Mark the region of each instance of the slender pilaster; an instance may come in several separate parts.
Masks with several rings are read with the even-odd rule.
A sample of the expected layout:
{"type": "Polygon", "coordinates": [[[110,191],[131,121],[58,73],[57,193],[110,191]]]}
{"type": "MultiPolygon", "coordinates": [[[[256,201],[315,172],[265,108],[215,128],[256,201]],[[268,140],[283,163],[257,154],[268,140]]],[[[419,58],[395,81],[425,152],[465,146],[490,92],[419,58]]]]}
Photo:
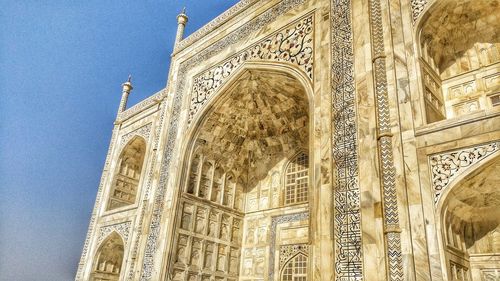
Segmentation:
{"type": "Polygon", "coordinates": [[[379,161],[381,176],[381,190],[383,201],[384,233],[386,252],[387,280],[404,280],[401,244],[401,234],[396,187],[395,168],[394,161],[389,103],[386,67],[386,61],[381,6],[380,0],[369,0],[370,21],[370,25],[372,41],[372,53],[373,73],[375,85],[375,100],[377,116],[377,133],[379,161]]]}

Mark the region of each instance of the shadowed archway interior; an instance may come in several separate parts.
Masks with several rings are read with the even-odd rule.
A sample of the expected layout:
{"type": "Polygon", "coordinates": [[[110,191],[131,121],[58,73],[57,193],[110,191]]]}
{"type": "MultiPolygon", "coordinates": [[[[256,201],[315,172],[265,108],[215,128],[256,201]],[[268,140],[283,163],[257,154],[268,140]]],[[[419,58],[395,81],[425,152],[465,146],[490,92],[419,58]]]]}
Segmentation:
{"type": "Polygon", "coordinates": [[[468,280],[471,276],[473,280],[483,280],[484,276],[479,275],[479,270],[486,268],[498,269],[500,259],[500,156],[483,167],[481,167],[455,185],[446,197],[443,210],[443,239],[446,249],[447,264],[450,276],[459,280],[468,280]]]}
{"type": "MultiPolygon", "coordinates": [[[[309,168],[308,146],[309,142],[309,103],[304,88],[298,79],[287,73],[271,70],[245,69],[207,110],[196,128],[187,180],[179,205],[182,215],[176,230],[175,254],[170,265],[169,273],[173,280],[182,280],[186,277],[193,278],[214,276],[226,280],[235,280],[240,277],[265,278],[271,269],[265,254],[272,250],[268,226],[272,217],[302,210],[307,212],[308,204],[309,168]]],[[[308,220],[284,226],[284,233],[273,241],[276,245],[296,243],[303,244],[308,242],[308,220]]]]}

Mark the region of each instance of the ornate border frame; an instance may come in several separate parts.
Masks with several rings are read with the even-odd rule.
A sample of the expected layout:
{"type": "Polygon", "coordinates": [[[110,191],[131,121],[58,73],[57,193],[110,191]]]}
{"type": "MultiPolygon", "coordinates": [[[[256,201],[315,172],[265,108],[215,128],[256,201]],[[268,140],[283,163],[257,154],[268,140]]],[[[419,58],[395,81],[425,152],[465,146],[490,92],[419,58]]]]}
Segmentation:
{"type": "MultiPolygon", "coordinates": [[[[161,222],[164,211],[165,198],[167,187],[167,183],[170,177],[169,171],[175,148],[181,114],[182,101],[187,91],[186,84],[187,80],[186,76],[191,69],[226,48],[238,42],[242,39],[246,37],[252,32],[276,20],[276,17],[304,3],[306,0],[283,0],[244,25],[229,34],[221,40],[216,42],[210,46],[182,63],[179,67],[177,80],[178,82],[175,88],[175,94],[173,98],[172,111],[168,126],[166,139],[167,139],[160,169],[160,178],[157,190],[153,200],[153,214],[148,232],[145,252],[143,260],[143,266],[140,281],[151,280],[154,271],[155,255],[158,249],[158,241],[160,233],[161,222]]],[[[161,118],[164,118],[164,113],[161,118]]]]}
{"type": "Polygon", "coordinates": [[[363,281],[362,231],[361,233],[361,205],[358,168],[358,145],[356,107],[356,95],[354,81],[354,57],[353,50],[352,5],[351,0],[331,0],[331,41],[332,63],[331,67],[332,113],[333,134],[332,139],[333,145],[332,149],[333,171],[335,180],[334,187],[334,224],[334,255],[335,281],[363,281]]]}

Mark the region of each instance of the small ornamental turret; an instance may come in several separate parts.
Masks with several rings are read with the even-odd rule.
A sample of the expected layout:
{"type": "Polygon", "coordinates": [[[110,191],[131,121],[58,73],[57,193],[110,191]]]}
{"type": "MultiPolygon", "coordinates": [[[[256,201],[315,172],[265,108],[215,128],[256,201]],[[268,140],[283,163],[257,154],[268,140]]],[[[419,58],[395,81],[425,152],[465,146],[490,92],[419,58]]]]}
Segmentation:
{"type": "Polygon", "coordinates": [[[129,75],[128,80],[124,83],[122,85],[122,95],[118,111],[118,115],[126,109],[128,97],[133,88],[131,81],[131,75],[129,75]]]}
{"type": "Polygon", "coordinates": [[[188,21],[188,17],[185,12],[185,8],[183,8],[182,12],[177,16],[177,20],[178,24],[177,32],[175,41],[175,45],[177,45],[183,38],[184,30],[186,25],[188,21]]]}

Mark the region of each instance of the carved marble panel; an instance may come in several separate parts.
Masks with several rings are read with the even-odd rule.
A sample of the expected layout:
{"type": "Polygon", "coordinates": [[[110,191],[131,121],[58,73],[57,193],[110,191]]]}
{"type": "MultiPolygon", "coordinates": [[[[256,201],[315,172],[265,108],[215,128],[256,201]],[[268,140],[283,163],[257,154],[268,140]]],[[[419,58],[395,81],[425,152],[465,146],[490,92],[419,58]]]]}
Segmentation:
{"type": "Polygon", "coordinates": [[[227,80],[234,71],[246,61],[257,60],[266,60],[282,62],[288,62],[299,66],[312,80],[313,72],[313,16],[309,15],[261,41],[258,43],[249,47],[241,52],[211,68],[195,76],[193,85],[190,109],[189,123],[193,120],[196,114],[211,97],[214,92],[227,80]]]}
{"type": "Polygon", "coordinates": [[[118,233],[121,236],[125,243],[127,242],[129,237],[130,231],[131,221],[127,221],[127,222],[120,223],[101,227],[99,230],[98,240],[97,241],[97,245],[100,245],[102,242],[110,233],[114,232],[118,233]]]}
{"type": "Polygon", "coordinates": [[[432,155],[429,158],[429,163],[431,174],[432,189],[434,196],[434,202],[436,206],[439,201],[442,194],[453,180],[468,169],[471,166],[487,158],[499,150],[500,146],[500,142],[496,141],[491,143],[480,145],[473,147],[432,155]]]}

